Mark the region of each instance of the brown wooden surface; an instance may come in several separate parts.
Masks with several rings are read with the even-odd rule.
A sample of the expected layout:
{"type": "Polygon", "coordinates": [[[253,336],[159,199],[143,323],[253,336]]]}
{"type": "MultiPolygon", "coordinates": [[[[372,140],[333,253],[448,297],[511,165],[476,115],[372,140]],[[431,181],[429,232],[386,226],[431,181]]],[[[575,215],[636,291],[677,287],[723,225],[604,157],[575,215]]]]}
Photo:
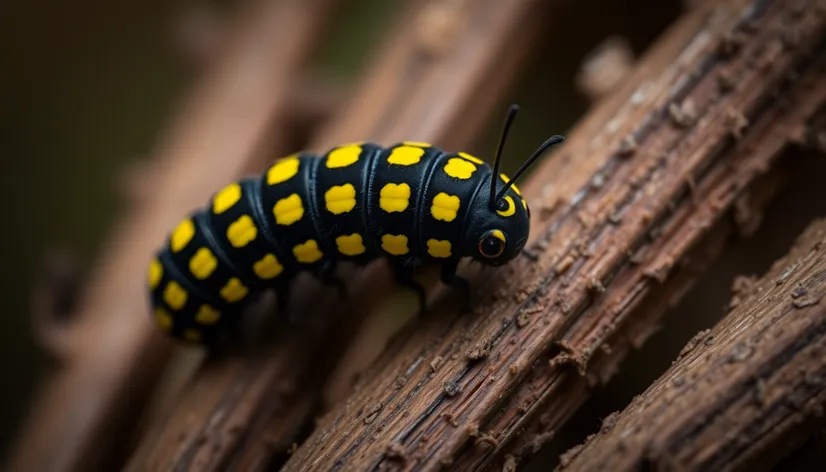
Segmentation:
{"type": "Polygon", "coordinates": [[[677,470],[768,470],[783,456],[826,423],[826,307],[822,299],[826,291],[826,220],[812,224],[796,242],[788,255],[779,261],[759,280],[745,279],[734,287],[733,310],[711,330],[699,333],[685,347],[672,367],[623,411],[613,416],[576,454],[563,469],[569,471],[610,470],[620,472],[645,468],[677,470]]]}
{"type": "Polygon", "coordinates": [[[626,276],[615,283],[609,295],[590,308],[598,313],[612,312],[613,319],[625,320],[597,350],[593,350],[594,326],[574,327],[565,331],[560,340],[573,350],[591,349],[592,356],[585,372],[585,382],[577,378],[557,379],[553,369],[536,369],[531,372],[523,385],[509,402],[509,407],[519,409],[524,399],[539,395],[538,408],[533,418],[519,433],[518,439],[498,453],[502,462],[506,453],[517,460],[527,458],[540,442],[550,441],[549,432],[558,430],[587,398],[588,391],[607,382],[620,368],[620,364],[631,350],[639,348],[646,339],[660,328],[660,319],[667,310],[679,303],[701,272],[721,250],[721,240],[736,231],[743,235],[751,234],[760,223],[762,206],[777,193],[793,163],[779,161],[790,145],[805,144],[813,124],[826,118],[826,57],[819,55],[783,91],[780,103],[749,122],[750,132],[742,135],[731,152],[732,167],[709,172],[704,181],[693,181],[690,204],[677,206],[667,219],[651,230],[659,236],[644,246],[642,254],[656,255],[657,259],[677,261],[671,275],[655,286],[640,287],[640,280],[650,275],[650,266],[641,263],[635,264],[636,277],[626,276]],[[685,241],[696,241],[688,253],[683,252],[685,241]],[[635,300],[624,302],[619,294],[634,294],[635,300]],[[719,209],[728,209],[725,214],[720,215],[719,209]]]}
{"type": "MultiPolygon", "coordinates": [[[[771,171],[753,180],[738,192],[732,192],[731,181],[712,179],[709,186],[698,187],[696,193],[710,195],[705,204],[728,204],[731,210],[722,216],[710,211],[693,212],[686,208],[674,215],[668,226],[683,229],[665,236],[656,244],[651,246],[650,251],[665,251],[677,239],[686,237],[686,231],[692,232],[702,228],[705,233],[691,249],[681,257],[672,274],[640,301],[623,307],[616,316],[628,317],[627,322],[618,327],[594,354],[587,367],[584,379],[578,376],[568,376],[551,389],[541,393],[547,397],[536,402],[540,405],[530,422],[517,432],[517,438],[498,452],[497,462],[510,461],[517,464],[531,457],[544,444],[552,439],[554,435],[587,399],[590,391],[604,385],[619,371],[626,356],[643,345],[647,338],[660,329],[663,315],[678,305],[713,262],[722,252],[734,233],[749,234],[753,229],[753,219],[759,222],[763,207],[789,182],[789,175],[795,172],[795,163],[785,159],[780,162],[771,162],[771,171]]],[[[796,135],[810,116],[811,108],[801,106],[796,114],[785,114],[782,122],[765,116],[764,122],[773,123],[770,132],[757,133],[744,140],[740,147],[740,158],[758,148],[766,164],[786,155],[787,137],[796,142],[796,135]]],[[[527,395],[535,395],[543,389],[551,372],[543,367],[531,371],[523,386],[509,403],[520,409],[519,402],[527,395]]],[[[573,334],[567,334],[562,338],[574,347],[580,343],[573,334]]],[[[577,451],[573,450],[561,457],[563,462],[577,451]]],[[[813,98],[821,103],[818,116],[824,113],[822,99],[813,98]]],[[[637,270],[646,270],[643,265],[637,270]]]]}
{"type": "MultiPolygon", "coordinates": [[[[310,291],[296,295],[305,299],[313,321],[289,328],[270,342],[271,348],[217,357],[204,365],[165,413],[160,413],[143,436],[143,442],[128,466],[128,470],[266,470],[284,461],[286,451],[318,408],[323,384],[365,316],[382,295],[395,287],[380,264],[349,280],[352,302],[345,304],[331,296],[322,296],[310,291]]],[[[419,0],[412,0],[397,25],[391,25],[383,46],[365,72],[351,99],[309,147],[320,152],[343,142],[371,140],[387,145],[402,140],[423,140],[451,149],[464,148],[479,134],[501,102],[508,87],[517,78],[535,36],[551,9],[535,0],[504,2],[489,0],[478,2],[444,0],[424,4],[419,0]]]]}
{"type": "MultiPolygon", "coordinates": [[[[133,422],[170,354],[168,342],[159,335],[149,316],[144,278],[146,264],[157,245],[185,212],[203,204],[208,196],[234,176],[242,174],[253,160],[266,130],[295,86],[290,82],[308,59],[336,0],[306,2],[262,0],[248,3],[231,29],[233,33],[219,53],[213,68],[185,100],[155,152],[153,167],[154,192],[141,201],[114,230],[86,289],[70,342],[64,346],[72,361],[51,376],[31,406],[30,415],[11,450],[6,470],[45,471],[89,470],[114,460],[130,442],[115,434],[133,422]]],[[[268,144],[276,145],[279,140],[269,136],[268,144]]]]}
{"type": "MultiPolygon", "coordinates": [[[[540,412],[554,426],[562,423],[588,392],[575,386],[588,385],[587,368],[607,340],[633,323],[638,310],[710,233],[712,227],[741,201],[748,201],[748,189],[776,165],[781,150],[797,132],[782,123],[799,126],[823,104],[826,93],[813,52],[822,50],[826,17],[821,10],[800,11],[800,2],[732,0],[691,10],[640,62],[626,85],[592,112],[571,134],[562,149],[542,164],[523,189],[537,216],[531,244],[541,254],[538,262],[517,261],[490,277],[475,277],[474,288],[487,281],[471,313],[456,314],[446,309],[431,314],[393,343],[348,401],[321,419],[317,429],[286,464],[285,470],[327,469],[368,470],[389,467],[411,470],[434,470],[451,464],[455,470],[479,469],[506,449],[540,412]],[[767,143],[757,137],[771,135],[767,143]]],[[[746,213],[735,213],[743,231],[750,230],[746,213]]]]}

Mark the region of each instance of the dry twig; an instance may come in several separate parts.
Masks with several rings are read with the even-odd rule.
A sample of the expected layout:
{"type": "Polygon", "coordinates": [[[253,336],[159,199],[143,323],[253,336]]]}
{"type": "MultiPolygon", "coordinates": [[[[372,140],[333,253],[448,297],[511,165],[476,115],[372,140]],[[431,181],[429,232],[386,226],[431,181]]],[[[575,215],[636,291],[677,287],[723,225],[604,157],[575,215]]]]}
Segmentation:
{"type": "Polygon", "coordinates": [[[717,326],[692,340],[667,372],[612,420],[611,428],[605,428],[577,449],[577,455],[564,468],[569,471],[610,470],[614,471],[637,470],[641,468],[689,470],[769,470],[775,462],[825,423],[826,387],[826,306],[820,302],[826,291],[826,220],[813,224],[801,235],[788,255],[776,263],[761,280],[749,285],[747,292],[735,294],[742,301],[717,326]]]}

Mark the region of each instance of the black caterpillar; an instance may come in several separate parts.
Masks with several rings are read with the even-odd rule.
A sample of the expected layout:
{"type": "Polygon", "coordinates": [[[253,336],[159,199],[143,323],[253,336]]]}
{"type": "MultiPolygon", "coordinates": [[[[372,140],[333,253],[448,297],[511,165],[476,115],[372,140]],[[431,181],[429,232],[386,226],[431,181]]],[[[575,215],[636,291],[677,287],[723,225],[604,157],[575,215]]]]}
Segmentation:
{"type": "Polygon", "coordinates": [[[455,275],[461,257],[471,257],[487,265],[498,266],[513,260],[523,251],[530,229],[530,209],[514,182],[547,149],[565,139],[556,135],[545,141],[510,178],[499,172],[501,150],[518,108],[515,104],[508,112],[492,168],[480,159],[463,152],[449,153],[425,143],[404,142],[385,148],[368,142],[338,146],[322,156],[300,153],[279,160],[261,176],[242,179],[217,192],[207,207],[194,211],[173,230],[165,246],[156,253],[149,266],[148,282],[155,319],[160,328],[176,338],[194,342],[208,342],[238,321],[240,312],[252,295],[266,289],[275,289],[280,309],[286,308],[291,282],[300,271],[310,271],[325,283],[343,290],[343,283],[336,274],[336,263],[347,260],[363,266],[379,257],[386,257],[398,282],[417,291],[423,309],[425,290],[413,280],[413,270],[423,262],[434,261],[442,262],[441,281],[469,292],[467,281],[455,275]]]}

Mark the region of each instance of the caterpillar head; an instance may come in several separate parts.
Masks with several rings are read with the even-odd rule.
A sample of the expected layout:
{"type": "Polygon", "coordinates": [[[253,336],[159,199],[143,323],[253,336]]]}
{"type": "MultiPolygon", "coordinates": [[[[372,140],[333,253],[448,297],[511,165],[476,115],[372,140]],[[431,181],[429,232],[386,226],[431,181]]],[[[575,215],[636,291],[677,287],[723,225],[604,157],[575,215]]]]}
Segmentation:
{"type": "MultiPolygon", "coordinates": [[[[469,230],[466,237],[465,246],[474,259],[486,265],[499,266],[507,263],[519,256],[527,241],[530,230],[530,211],[526,203],[515,186],[511,186],[496,203],[492,210],[487,195],[480,195],[474,203],[470,220],[469,230]]],[[[508,180],[501,175],[501,180],[508,180]]]]}
{"type": "Polygon", "coordinates": [[[556,135],[543,142],[537,149],[519,168],[511,178],[499,173],[501,154],[509,129],[519,109],[517,105],[512,105],[508,112],[495,156],[493,170],[490,179],[488,195],[480,192],[473,204],[465,245],[471,257],[485,265],[500,266],[518,257],[524,248],[530,232],[530,211],[528,206],[514,182],[549,148],[564,141],[564,137],[556,135]]]}

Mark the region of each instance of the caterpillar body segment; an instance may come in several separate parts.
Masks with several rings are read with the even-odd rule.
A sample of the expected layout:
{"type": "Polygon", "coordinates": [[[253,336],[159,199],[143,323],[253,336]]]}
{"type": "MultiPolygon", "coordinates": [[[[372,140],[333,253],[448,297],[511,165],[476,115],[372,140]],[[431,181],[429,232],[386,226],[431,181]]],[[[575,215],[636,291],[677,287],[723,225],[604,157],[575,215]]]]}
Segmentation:
{"type": "MultiPolygon", "coordinates": [[[[516,109],[511,109],[493,167],[465,152],[448,152],[425,143],[405,142],[386,147],[371,143],[354,143],[335,147],[322,156],[300,153],[276,161],[264,174],[235,181],[214,194],[208,204],[185,217],[171,232],[166,242],[149,263],[148,283],[152,309],[157,325],[173,337],[187,341],[208,343],[236,325],[244,307],[264,290],[275,289],[280,308],[286,307],[291,283],[299,273],[309,272],[327,284],[343,290],[344,284],[336,274],[337,263],[350,262],[363,266],[379,258],[386,258],[398,282],[417,291],[423,307],[424,289],[412,280],[414,268],[431,261],[442,264],[442,281],[467,291],[467,282],[455,275],[460,260],[467,256],[489,265],[502,265],[518,256],[526,243],[530,227],[530,209],[513,181],[535,160],[533,156],[510,178],[498,172],[499,152],[516,109]]],[[[563,139],[555,136],[536,151],[535,156],[563,139]]]]}

